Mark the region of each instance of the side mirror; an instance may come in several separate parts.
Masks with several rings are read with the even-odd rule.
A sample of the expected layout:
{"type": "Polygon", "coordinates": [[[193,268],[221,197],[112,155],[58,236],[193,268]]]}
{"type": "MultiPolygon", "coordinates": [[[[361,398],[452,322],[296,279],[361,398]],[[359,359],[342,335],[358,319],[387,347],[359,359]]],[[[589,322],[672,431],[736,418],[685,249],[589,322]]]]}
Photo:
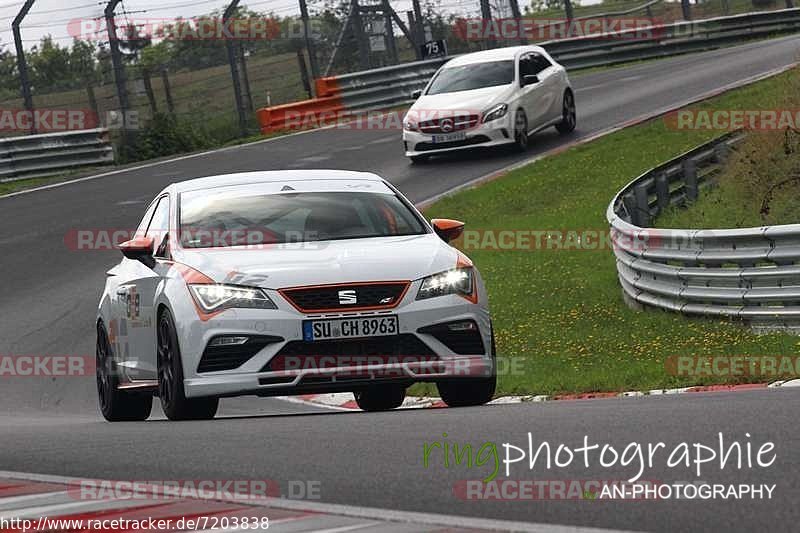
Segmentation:
{"type": "Polygon", "coordinates": [[[119,245],[119,249],[126,258],[139,261],[151,268],[156,264],[153,255],[153,249],[154,241],[153,237],[138,237],[131,240],[124,242],[119,245]]]}
{"type": "Polygon", "coordinates": [[[413,99],[419,99],[422,95],[422,90],[420,89],[413,91],[411,96],[412,96],[413,99]]]}
{"type": "Polygon", "coordinates": [[[524,76],[523,77],[523,81],[522,86],[524,87],[529,85],[538,84],[540,81],[537,75],[526,75],[524,76]]]}
{"type": "Polygon", "coordinates": [[[431,222],[437,235],[446,242],[450,242],[460,237],[464,230],[465,223],[459,221],[447,219],[432,219],[431,222]]]}

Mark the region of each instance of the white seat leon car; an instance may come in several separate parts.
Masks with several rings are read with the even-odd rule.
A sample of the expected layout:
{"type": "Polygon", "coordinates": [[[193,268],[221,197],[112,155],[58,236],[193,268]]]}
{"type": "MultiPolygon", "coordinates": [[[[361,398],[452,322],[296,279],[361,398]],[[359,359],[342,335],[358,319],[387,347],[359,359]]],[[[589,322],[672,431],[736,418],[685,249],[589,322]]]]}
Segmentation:
{"type": "Polygon", "coordinates": [[[447,62],[434,75],[424,90],[415,93],[416,100],[407,113],[403,122],[403,138],[405,153],[413,162],[420,162],[432,155],[460,150],[501,145],[514,145],[521,151],[527,150],[530,134],[554,125],[560,133],[567,134],[576,128],[576,113],[574,93],[564,67],[558,64],[543,48],[536,46],[519,46],[495,49],[462,55],[447,62]]]}
{"type": "Polygon", "coordinates": [[[407,387],[414,382],[435,382],[444,401],[451,406],[478,405],[492,399],[496,378],[493,334],[485,288],[480,275],[467,257],[447,243],[464,231],[462,222],[440,219],[427,222],[412,204],[390,184],[374,174],[327,170],[246,173],[197,179],[169,185],[148,206],[133,239],[120,245],[124,258],[109,271],[97,316],[97,386],[101,413],[110,421],[147,419],[156,395],[169,419],[204,419],[214,417],[220,397],[247,395],[269,396],[329,392],[353,392],[358,405],[364,410],[386,410],[402,405],[407,387]]]}

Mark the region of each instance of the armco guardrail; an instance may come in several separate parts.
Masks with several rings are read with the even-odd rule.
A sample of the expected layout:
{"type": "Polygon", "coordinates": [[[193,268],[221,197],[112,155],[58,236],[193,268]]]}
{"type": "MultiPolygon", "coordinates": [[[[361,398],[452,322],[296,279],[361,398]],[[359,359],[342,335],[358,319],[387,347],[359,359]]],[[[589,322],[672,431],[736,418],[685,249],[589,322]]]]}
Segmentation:
{"type": "MultiPolygon", "coordinates": [[[[562,64],[570,70],[610,65],[713,49],[751,39],[800,32],[800,8],[753,13],[652,27],[651,36],[626,39],[626,35],[640,35],[642,30],[622,32],[613,37],[603,35],[546,41],[538,44],[544,47],[562,64]]],[[[410,103],[414,91],[424,87],[438,68],[451,58],[426,60],[320,79],[316,81],[318,98],[259,110],[258,116],[263,134],[286,128],[292,117],[305,117],[345,110],[356,111],[393,108],[410,103]]]]}
{"type": "Polygon", "coordinates": [[[615,250],[619,280],[627,302],[693,315],[704,315],[740,319],[758,326],[796,328],[800,319],[800,224],[736,229],[706,230],[659,229],[649,227],[653,218],[670,205],[679,205],[695,199],[700,191],[719,170],[730,149],[743,139],[743,133],[732,133],[697,148],[638,177],[617,194],[606,211],[615,250]]]}
{"type": "Polygon", "coordinates": [[[75,131],[52,133],[0,139],[0,182],[49,175],[62,171],[92,165],[113,164],[114,156],[107,129],[92,129],[75,131]]]}

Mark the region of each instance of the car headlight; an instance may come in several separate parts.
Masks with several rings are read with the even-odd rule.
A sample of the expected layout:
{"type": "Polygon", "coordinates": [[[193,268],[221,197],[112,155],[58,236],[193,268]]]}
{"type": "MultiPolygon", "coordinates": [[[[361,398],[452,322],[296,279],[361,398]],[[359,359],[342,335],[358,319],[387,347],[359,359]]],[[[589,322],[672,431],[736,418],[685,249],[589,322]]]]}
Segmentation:
{"type": "Polygon", "coordinates": [[[419,131],[418,124],[414,121],[409,119],[405,119],[403,125],[404,129],[408,131],[419,131]]]}
{"type": "Polygon", "coordinates": [[[424,278],[421,285],[416,298],[418,300],[454,294],[456,294],[468,297],[473,295],[474,285],[474,273],[471,267],[465,268],[458,268],[443,272],[424,278]]]}
{"type": "Polygon", "coordinates": [[[508,105],[504,103],[495,106],[484,112],[483,117],[483,121],[484,123],[499,119],[503,117],[507,114],[508,110],[508,105]]]}
{"type": "Polygon", "coordinates": [[[276,309],[278,308],[262,289],[257,288],[217,284],[190,284],[189,289],[195,300],[205,312],[211,312],[234,308],[276,309]]]}

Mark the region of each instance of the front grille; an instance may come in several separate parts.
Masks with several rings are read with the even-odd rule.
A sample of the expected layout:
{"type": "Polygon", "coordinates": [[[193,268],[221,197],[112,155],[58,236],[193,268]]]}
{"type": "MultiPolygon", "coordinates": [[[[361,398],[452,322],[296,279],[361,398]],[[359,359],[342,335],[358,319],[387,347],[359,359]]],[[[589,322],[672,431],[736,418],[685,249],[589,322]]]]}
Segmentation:
{"type": "Polygon", "coordinates": [[[480,118],[478,114],[471,114],[463,116],[446,117],[420,122],[419,128],[422,133],[430,134],[449,133],[471,129],[478,125],[480,118]],[[442,126],[443,122],[446,123],[444,129],[442,126]]]}
{"type": "Polygon", "coordinates": [[[406,281],[400,282],[387,282],[361,283],[311,287],[304,287],[284,289],[278,291],[299,310],[305,312],[318,312],[392,308],[399,304],[410,283],[406,281]]]}
{"type": "Polygon", "coordinates": [[[267,345],[275,343],[283,342],[283,338],[275,336],[251,336],[244,344],[236,345],[207,346],[202,355],[197,371],[199,373],[222,371],[230,370],[238,368],[255,355],[267,345]]]}
{"type": "MultiPolygon", "coordinates": [[[[451,330],[449,326],[454,323],[437,324],[437,325],[420,328],[417,332],[431,335],[455,353],[461,355],[484,355],[485,351],[483,340],[477,325],[474,321],[469,321],[473,329],[459,330],[451,330]]],[[[464,324],[463,320],[456,323],[464,324]]]]}
{"type": "Polygon", "coordinates": [[[485,143],[491,139],[484,135],[475,135],[477,136],[470,137],[464,140],[442,143],[422,142],[415,144],[415,151],[426,151],[462,147],[485,143]]]}
{"type": "Polygon", "coordinates": [[[357,340],[329,340],[312,342],[304,341],[290,341],[262,368],[262,372],[304,369],[334,368],[338,366],[351,366],[360,362],[353,357],[377,356],[393,362],[402,362],[404,356],[406,362],[434,361],[438,359],[434,351],[414,334],[402,334],[391,336],[365,338],[357,340]],[[401,359],[397,361],[390,358],[401,359]]]}

